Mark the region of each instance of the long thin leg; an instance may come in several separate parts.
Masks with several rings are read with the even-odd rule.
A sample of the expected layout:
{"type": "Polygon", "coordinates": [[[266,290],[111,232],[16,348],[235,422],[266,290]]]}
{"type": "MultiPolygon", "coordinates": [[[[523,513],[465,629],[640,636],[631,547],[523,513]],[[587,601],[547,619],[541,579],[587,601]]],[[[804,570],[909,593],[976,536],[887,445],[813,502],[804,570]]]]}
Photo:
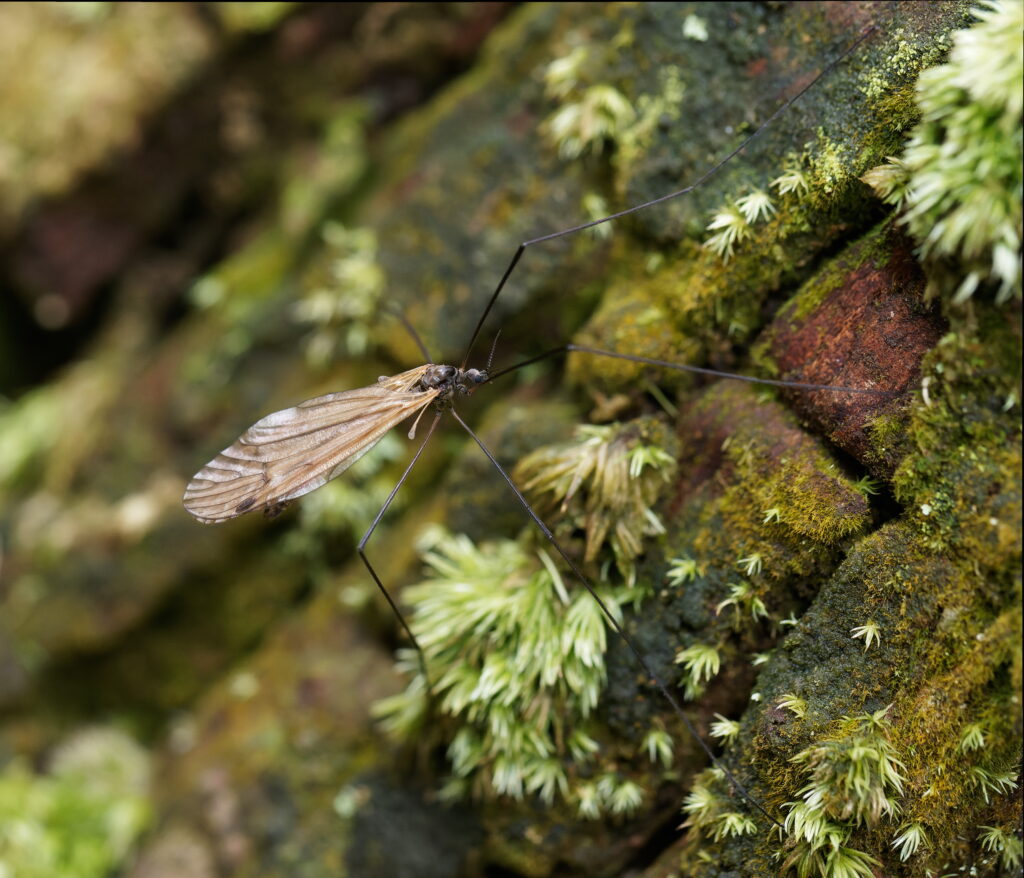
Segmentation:
{"type": "Polygon", "coordinates": [[[584,573],[566,553],[545,524],[535,512],[509,475],[465,421],[452,408],[451,413],[476,443],[501,475],[527,513],[597,603],[613,628],[627,645],[643,670],[660,690],[696,741],[705,752],[713,764],[722,770],[725,775],[740,793],[766,817],[773,823],[781,828],[781,824],[745,789],[724,764],[720,762],[698,732],[669,688],[651,668],[639,650],[600,597],[584,573]]]}
{"type": "Polygon", "coordinates": [[[368,571],[402,626],[419,655],[421,667],[429,689],[429,684],[423,652],[405,619],[365,554],[365,546],[398,492],[423,452],[440,420],[440,413],[436,413],[434,418],[420,446],[397,482],[366,532],[357,545],[357,551],[368,571]]]}
{"type": "Polygon", "coordinates": [[[610,351],[570,343],[550,350],[490,375],[487,381],[492,381],[503,375],[544,359],[569,352],[578,352],[652,365],[677,371],[694,373],[758,384],[801,390],[864,394],[889,397],[896,396],[898,392],[871,388],[859,388],[798,382],[764,378],[726,372],[708,368],[659,360],[641,356],[610,351]]]}
{"type": "Polygon", "coordinates": [[[423,355],[425,364],[434,362],[425,344],[405,315],[402,311],[396,308],[391,311],[392,315],[399,321],[409,334],[423,355]]]}
{"type": "Polygon", "coordinates": [[[461,367],[465,368],[472,349],[491,309],[526,249],[532,245],[566,236],[628,215],[651,206],[674,199],[693,191],[709,179],[764,132],[776,119],[828,74],[878,28],[873,25],[863,29],[862,34],[824,67],[808,84],[778,107],[754,132],[739,144],[736,148],[699,177],[695,182],[681,189],[638,205],[632,206],[607,216],[522,242],[519,246],[482,313],[471,337],[461,367]]]}

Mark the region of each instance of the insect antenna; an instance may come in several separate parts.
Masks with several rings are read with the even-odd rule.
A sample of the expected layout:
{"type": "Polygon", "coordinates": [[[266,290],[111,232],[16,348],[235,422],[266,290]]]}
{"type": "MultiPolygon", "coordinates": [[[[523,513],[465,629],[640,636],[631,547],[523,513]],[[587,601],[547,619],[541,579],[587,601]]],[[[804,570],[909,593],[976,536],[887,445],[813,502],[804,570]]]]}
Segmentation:
{"type": "Polygon", "coordinates": [[[773,122],[839,64],[877,30],[877,26],[871,25],[864,29],[858,37],[822,68],[820,72],[807,84],[784,102],[751,134],[729,153],[706,171],[692,183],[681,189],[597,219],[528,240],[519,244],[511,260],[490,297],[474,329],[461,364],[464,369],[485,321],[502,290],[528,247],[536,244],[570,235],[631,214],[655,205],[672,200],[695,190],[712,177],[771,126],[773,122]]]}
{"type": "Polygon", "coordinates": [[[413,326],[403,312],[396,308],[389,311],[401,324],[409,334],[423,355],[425,363],[433,363],[433,360],[424,342],[413,326]]]}
{"type": "Polygon", "coordinates": [[[439,423],[441,416],[439,411],[434,417],[422,442],[368,528],[357,545],[357,552],[394,614],[396,616],[417,652],[427,691],[431,692],[430,681],[423,652],[410,627],[400,610],[381,580],[368,558],[365,551],[366,545],[403,484],[419,459],[439,423]]]}
{"type": "Polygon", "coordinates": [[[501,332],[500,327],[495,335],[488,358],[486,369],[489,375],[497,343],[500,337],[501,332]]]}
{"type": "Polygon", "coordinates": [[[474,441],[505,481],[531,519],[596,602],[612,627],[626,644],[643,670],[666,698],[691,735],[708,756],[713,765],[719,768],[742,796],[776,826],[782,829],[781,822],[771,815],[716,756],[685,713],[669,687],[651,667],[633,641],[616,619],[582,570],[568,555],[516,485],[510,476],[482,441],[452,407],[451,414],[474,441]]]}

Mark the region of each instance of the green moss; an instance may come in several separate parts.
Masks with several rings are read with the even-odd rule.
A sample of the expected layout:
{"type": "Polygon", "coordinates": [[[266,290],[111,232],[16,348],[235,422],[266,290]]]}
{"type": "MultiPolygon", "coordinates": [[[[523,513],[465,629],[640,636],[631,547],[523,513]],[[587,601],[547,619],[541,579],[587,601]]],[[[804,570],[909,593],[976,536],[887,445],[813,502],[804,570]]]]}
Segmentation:
{"type": "MultiPolygon", "coordinates": [[[[583,781],[599,764],[591,719],[604,685],[607,619],[591,595],[582,589],[569,593],[551,559],[542,550],[535,561],[511,540],[477,548],[468,539],[439,534],[424,556],[433,573],[432,578],[405,590],[404,599],[413,609],[411,626],[422,649],[431,690],[441,715],[455,721],[456,728],[447,749],[453,772],[445,794],[455,798],[470,791],[518,799],[533,795],[549,805],[557,798],[581,808],[613,813],[636,810],[625,785],[633,782],[608,775],[597,786],[599,804],[595,806],[583,781]]],[[[406,739],[419,733],[426,716],[428,689],[423,676],[416,674],[405,692],[379,703],[376,710],[392,733],[406,739]]],[[[617,615],[621,598],[605,586],[600,588],[603,602],[617,615]]],[[[419,668],[414,652],[404,658],[407,672],[419,668]]]]}
{"type": "Polygon", "coordinates": [[[20,762],[9,763],[0,774],[0,870],[17,878],[51,878],[55,875],[72,875],[76,878],[103,878],[125,864],[135,842],[150,820],[148,757],[131,739],[111,729],[96,728],[80,731],[66,740],[54,754],[50,771],[39,775],[20,762]]]}
{"type": "Polygon", "coordinates": [[[933,263],[932,292],[941,292],[955,304],[963,304],[983,285],[993,287],[997,303],[1021,297],[1022,199],[1024,148],[1021,132],[1024,109],[1019,86],[1024,73],[1024,58],[1020,50],[1020,33],[1024,23],[1024,6],[1014,1],[991,0],[973,11],[979,21],[973,28],[955,33],[949,63],[926,70],[919,79],[917,97],[922,117],[900,159],[874,169],[864,177],[886,201],[904,209],[903,221],[919,244],[922,256],[933,263]],[[945,261],[958,263],[954,272],[945,261]]]}
{"type": "Polygon", "coordinates": [[[606,140],[613,141],[621,137],[635,117],[635,112],[623,95],[613,87],[605,85],[591,85],[575,101],[566,103],[547,119],[542,130],[547,138],[556,148],[560,157],[567,160],[576,159],[588,151],[599,149],[606,140]]]}
{"type": "MultiPolygon", "coordinates": [[[[805,575],[828,556],[830,547],[863,530],[868,522],[868,507],[863,497],[822,449],[798,430],[793,419],[778,404],[759,399],[748,387],[722,382],[706,392],[690,416],[706,435],[724,435],[719,449],[709,448],[703,454],[724,452],[727,477],[726,490],[710,504],[702,504],[700,516],[703,523],[692,542],[699,561],[733,564],[736,559],[758,553],[765,578],[780,580],[791,574],[805,575]],[[773,510],[770,523],[765,521],[767,510],[773,510]]],[[[685,445],[682,452],[696,468],[702,461],[692,459],[692,450],[685,445]]]]}
{"type": "MultiPolygon", "coordinates": [[[[1013,749],[1006,681],[1002,671],[1012,662],[1019,607],[993,617],[978,589],[979,578],[972,564],[952,564],[932,558],[920,545],[913,526],[901,525],[902,537],[894,542],[897,530],[871,538],[876,550],[863,555],[860,547],[843,566],[839,588],[848,591],[856,580],[866,584],[865,601],[860,611],[836,610],[848,618],[873,617],[887,634],[876,647],[894,670],[889,681],[883,678],[864,686],[873,676],[874,659],[849,656],[850,666],[841,676],[853,697],[894,699],[892,739],[905,760],[910,802],[904,802],[903,819],[919,824],[927,834],[939,860],[955,845],[964,814],[977,813],[989,800],[986,784],[995,791],[1013,749]],[[979,706],[987,722],[1004,729],[999,735],[1000,744],[975,758],[964,760],[961,744],[964,713],[958,710],[934,710],[935,703],[979,706]],[[941,621],[926,632],[915,620],[942,612],[941,621]],[[960,820],[950,819],[959,810],[960,820]],[[909,554],[907,546],[918,544],[909,554]]],[[[827,716],[830,710],[817,699],[810,716],[827,716]]],[[[820,687],[812,684],[804,691],[819,691],[820,687]]],[[[819,618],[822,622],[831,617],[826,611],[819,618]]]]}
{"type": "MultiPolygon", "coordinates": [[[[766,696],[763,716],[752,728],[748,714],[737,742],[741,747],[758,752],[766,784],[760,797],[772,801],[803,799],[786,820],[790,836],[779,853],[794,868],[803,862],[824,870],[831,845],[873,855],[895,874],[919,874],[922,867],[940,868],[959,848],[971,820],[978,821],[1016,781],[1007,771],[1015,747],[1006,667],[1012,662],[1019,606],[994,616],[979,590],[979,577],[970,564],[954,565],[920,547],[912,527],[898,522],[859,542],[823,590],[812,609],[783,643],[780,658],[768,664],[758,687],[766,696]],[[879,786],[870,782],[851,790],[825,789],[822,776],[810,786],[769,754],[826,764],[825,747],[858,759],[889,752],[899,761],[900,781],[879,786]],[[873,712],[885,716],[884,727],[872,732],[863,723],[834,719],[853,704],[890,706],[873,712]],[[978,717],[992,733],[985,748],[962,752],[963,727],[967,717],[978,717]],[[855,618],[876,620],[885,636],[865,652],[850,624],[855,618]],[[909,826],[926,839],[911,856],[905,836],[909,826]],[[779,715],[778,709],[795,700],[804,704],[801,714],[779,715]],[[883,734],[886,746],[854,738],[883,734]],[[897,872],[896,857],[909,863],[907,873],[897,872]],[[798,694],[782,688],[799,680],[798,694]]],[[[740,850],[724,850],[707,839],[704,850],[725,864],[740,850]]],[[[855,777],[841,770],[835,777],[855,777]]]]}
{"type": "Polygon", "coordinates": [[[938,551],[944,547],[992,569],[1002,569],[1020,550],[1019,535],[1021,511],[1019,490],[1010,488],[1021,471],[1019,404],[1015,402],[1015,389],[1019,380],[1019,327],[989,312],[975,322],[975,332],[965,326],[945,337],[923,364],[928,395],[913,407],[908,436],[919,453],[909,456],[896,472],[893,482],[896,495],[910,510],[923,538],[938,551]]]}
{"type": "MultiPolygon", "coordinates": [[[[601,304],[575,341],[598,348],[688,364],[700,365],[710,353],[717,353],[732,342],[745,340],[760,324],[759,295],[750,291],[769,292],[792,278],[784,264],[744,253],[724,264],[711,250],[700,251],[692,245],[683,245],[677,253],[669,253],[653,271],[646,271],[646,254],[623,257],[619,262],[621,273],[608,285],[601,304]]],[[[569,360],[570,376],[575,382],[615,390],[637,386],[645,376],[666,384],[679,383],[678,374],[653,367],[585,354],[574,354],[569,360]]]]}
{"type": "Polygon", "coordinates": [[[675,467],[674,457],[662,446],[673,444],[664,424],[653,419],[639,419],[622,425],[578,427],[572,442],[539,448],[520,460],[513,474],[526,493],[539,501],[538,511],[543,514],[557,507],[566,535],[579,528],[587,533],[583,562],[592,565],[607,544],[620,575],[631,588],[636,582],[635,560],[642,552],[644,539],[664,533],[664,528],[652,508],[669,483],[675,467]]]}
{"type": "MultiPolygon", "coordinates": [[[[704,244],[719,255],[743,260],[744,264],[731,271],[719,272],[711,262],[693,269],[674,267],[676,308],[666,304],[666,296],[655,289],[646,292],[633,281],[629,296],[646,300],[663,315],[671,316],[689,346],[702,336],[746,338],[761,322],[756,302],[796,276],[812,250],[824,246],[836,223],[854,224],[867,207],[854,170],[895,148],[898,128],[892,124],[892,105],[896,98],[890,95],[874,129],[844,132],[831,127],[829,137],[820,132],[818,142],[801,155],[791,153],[771,183],[778,192],[777,200],[760,199],[761,210],[756,209],[753,200],[760,190],[748,187],[735,195],[713,218],[709,228],[719,232],[704,244]]],[[[903,41],[898,64],[890,60],[884,68],[872,69],[874,87],[867,89],[873,97],[906,78],[943,50],[941,45],[903,41]]],[[[609,290],[607,312],[597,314],[588,328],[588,340],[624,343],[623,335],[602,330],[605,323],[618,328],[623,290],[609,290]]],[[[708,352],[707,343],[691,353],[684,344],[677,349],[675,359],[691,363],[690,357],[708,352]]],[[[625,368],[619,363],[606,367],[608,374],[622,372],[625,368]]],[[[620,380],[606,375],[602,364],[601,378],[609,382],[620,380]]],[[[614,349],[640,351],[640,345],[614,349]]]]}
{"type": "MultiPolygon", "coordinates": [[[[705,352],[698,333],[688,333],[680,327],[679,315],[692,313],[701,308],[700,289],[685,286],[694,293],[687,301],[680,301],[678,294],[680,287],[679,270],[686,270],[686,262],[666,261],[649,273],[641,259],[622,252],[621,273],[607,287],[601,304],[576,341],[602,349],[631,353],[640,353],[644,356],[680,362],[700,362],[705,352]]],[[[591,385],[596,382],[611,391],[637,387],[645,376],[656,376],[660,384],[665,376],[656,369],[627,361],[577,353],[570,356],[568,363],[570,377],[576,384],[591,385]]]]}
{"type": "MultiPolygon", "coordinates": [[[[791,761],[803,767],[809,781],[799,792],[809,812],[819,811],[826,819],[851,822],[857,825],[875,825],[884,817],[890,818],[898,812],[893,798],[902,794],[905,779],[900,772],[906,768],[888,738],[888,723],[885,718],[887,707],[871,715],[855,718],[844,718],[841,729],[794,756],[791,761]]],[[[817,819],[809,814],[805,814],[803,820],[817,819]]]]}
{"type": "Polygon", "coordinates": [[[1024,847],[1020,838],[1015,834],[1016,829],[1003,828],[988,826],[982,826],[978,828],[983,831],[979,837],[982,847],[989,855],[986,863],[983,859],[983,866],[991,866],[997,857],[999,863],[1006,872],[1019,869],[1024,861],[1024,847]]]}

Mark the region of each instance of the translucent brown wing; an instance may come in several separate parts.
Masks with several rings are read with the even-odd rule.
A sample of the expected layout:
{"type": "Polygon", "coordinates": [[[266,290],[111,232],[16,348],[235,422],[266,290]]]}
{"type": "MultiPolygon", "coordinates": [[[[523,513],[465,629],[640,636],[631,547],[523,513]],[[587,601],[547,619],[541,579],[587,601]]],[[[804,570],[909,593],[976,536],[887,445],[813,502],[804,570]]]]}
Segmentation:
{"type": "Polygon", "coordinates": [[[310,492],[342,473],[375,445],[389,429],[430,403],[440,391],[415,389],[429,364],[379,381],[377,385],[318,397],[264,417],[199,471],[186,488],[183,500],[186,510],[203,523],[218,523],[259,508],[272,511],[279,505],[310,492]]]}

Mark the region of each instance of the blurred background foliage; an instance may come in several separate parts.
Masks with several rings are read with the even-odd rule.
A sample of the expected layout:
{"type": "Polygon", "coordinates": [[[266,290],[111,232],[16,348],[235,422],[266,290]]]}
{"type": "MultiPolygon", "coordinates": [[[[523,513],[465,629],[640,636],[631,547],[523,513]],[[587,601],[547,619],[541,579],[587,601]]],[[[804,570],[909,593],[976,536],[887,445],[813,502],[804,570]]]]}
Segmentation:
{"type": "MultiPolygon", "coordinates": [[[[912,97],[917,72],[949,52],[951,31],[971,19],[965,3],[874,4],[138,3],[75,2],[0,5],[0,525],[0,878],[296,876],[615,874],[631,862],[654,878],[681,862],[762,863],[741,845],[702,859],[675,839],[683,788],[700,764],[617,643],[609,646],[608,669],[589,654],[605,641],[599,618],[546,620],[546,631],[581,630],[582,692],[537,722],[582,758],[565,807],[547,810],[567,764],[532,758],[527,801],[508,802],[482,782],[503,754],[449,715],[426,727],[393,660],[396,625],[352,551],[401,472],[412,448],[400,428],[347,473],[274,522],[245,516],[219,529],[197,525],[179,505],[187,478],[259,416],[321,393],[365,385],[423,359],[393,311],[407,315],[437,362],[456,362],[485,299],[520,241],[672,190],[722,155],[870,22],[881,34],[694,198],[528,252],[473,354],[481,366],[500,325],[496,362],[503,365],[565,341],[586,324],[584,342],[733,369],[756,362],[788,373],[804,342],[787,334],[840,285],[892,271],[899,294],[918,286],[909,243],[873,229],[890,214],[857,177],[883,167],[919,115],[912,97]],[[472,769],[443,788],[455,804],[439,804],[449,743],[472,769]],[[605,681],[611,692],[586,729],[567,729],[557,710],[582,723],[605,681]],[[372,715],[376,702],[413,744],[395,745],[372,715]],[[804,296],[760,337],[776,308],[805,282],[804,296]],[[710,223],[730,245],[702,247],[710,223]]],[[[867,413],[824,416],[733,389],[712,394],[676,376],[660,386],[635,364],[570,362],[571,388],[552,378],[562,366],[529,368],[467,414],[505,467],[532,460],[541,486],[552,459],[576,467],[577,445],[619,430],[579,422],[657,417],[650,446],[621,447],[622,464],[646,473],[625,518],[580,493],[558,531],[573,554],[619,581],[623,613],[650,597],[638,638],[668,672],[679,655],[734,659],[699,709],[732,742],[749,702],[741,741],[797,752],[816,732],[754,713],[753,672],[735,656],[770,646],[822,582],[828,602],[807,615],[829,631],[860,622],[889,561],[930,546],[989,576],[992,604],[1002,609],[1019,549],[1019,457],[994,409],[1013,419],[1020,322],[993,307],[983,272],[970,311],[891,305],[886,341],[917,319],[882,370],[913,385],[926,349],[936,380],[977,380],[957,404],[981,470],[969,498],[999,526],[969,528],[957,484],[930,488],[951,466],[913,456],[907,448],[964,441],[932,408],[908,440],[905,411],[872,412],[873,446],[857,445],[867,413]],[[676,472],[664,414],[680,406],[679,441],[698,463],[676,472]],[[592,533],[612,528],[619,542],[603,554],[592,533]],[[749,633],[769,602],[772,633],[749,633]],[[910,517],[930,502],[942,513],[926,523],[910,517]],[[905,511],[907,532],[878,531],[905,511]],[[754,584],[735,585],[737,558],[754,584]]],[[[461,560],[484,569],[490,598],[509,592],[502,560],[547,596],[563,587],[485,461],[450,430],[431,443],[368,549],[384,582],[399,589],[434,571],[406,600],[428,606],[442,572],[458,592],[461,560]]],[[[814,665],[823,718],[879,709],[889,678],[844,631],[826,662],[801,628],[760,689],[791,692],[814,665]]],[[[988,656],[1002,699],[1021,678],[1005,640],[1013,625],[993,611],[1006,629],[988,656]]],[[[962,597],[958,644],[1000,628],[962,597]]],[[[437,650],[463,674],[475,641],[458,632],[437,650]]],[[[687,811],[717,842],[747,827],[687,811]]],[[[1012,745],[995,699],[973,706],[1012,745]]],[[[891,666],[910,660],[882,620],[891,666]]],[[[551,654],[536,650],[537,677],[558,677],[551,654]]],[[[960,291],[964,270],[946,260],[939,275],[960,291]]],[[[996,804],[984,819],[1008,827],[1013,806],[996,804]]],[[[522,743],[513,714],[498,741],[522,743]]],[[[515,706],[536,704],[536,692],[520,685],[515,706]]],[[[494,627],[518,640],[518,618],[494,627]]],[[[781,801],[774,775],[761,791],[781,801]]],[[[494,722],[485,702],[473,722],[494,722]]]]}
{"type": "MultiPolygon", "coordinates": [[[[344,482],[336,482],[303,507],[296,525],[217,532],[195,525],[179,506],[186,477],[232,434],[267,410],[319,391],[371,382],[396,364],[380,360],[371,334],[383,288],[373,229],[348,224],[380,170],[370,152],[392,123],[471,65],[485,36],[509,12],[505,4],[86,3],[12,4],[0,9],[0,249],[4,289],[0,302],[0,685],[0,872],[5,876],[101,876],[125,869],[136,839],[154,815],[148,749],[188,732],[187,712],[206,688],[258,644],[275,623],[330,579],[332,604],[357,617],[369,596],[360,577],[339,583],[337,571],[400,473],[405,444],[391,436],[344,482]],[[104,764],[134,777],[104,781],[104,764]],[[89,747],[108,756],[71,759],[89,747]]],[[[143,866],[141,874],[203,874],[214,862],[178,839],[175,865],[143,866]]],[[[389,678],[386,641],[366,648],[389,678]]],[[[231,692],[248,691],[241,676],[231,692]]]]}

